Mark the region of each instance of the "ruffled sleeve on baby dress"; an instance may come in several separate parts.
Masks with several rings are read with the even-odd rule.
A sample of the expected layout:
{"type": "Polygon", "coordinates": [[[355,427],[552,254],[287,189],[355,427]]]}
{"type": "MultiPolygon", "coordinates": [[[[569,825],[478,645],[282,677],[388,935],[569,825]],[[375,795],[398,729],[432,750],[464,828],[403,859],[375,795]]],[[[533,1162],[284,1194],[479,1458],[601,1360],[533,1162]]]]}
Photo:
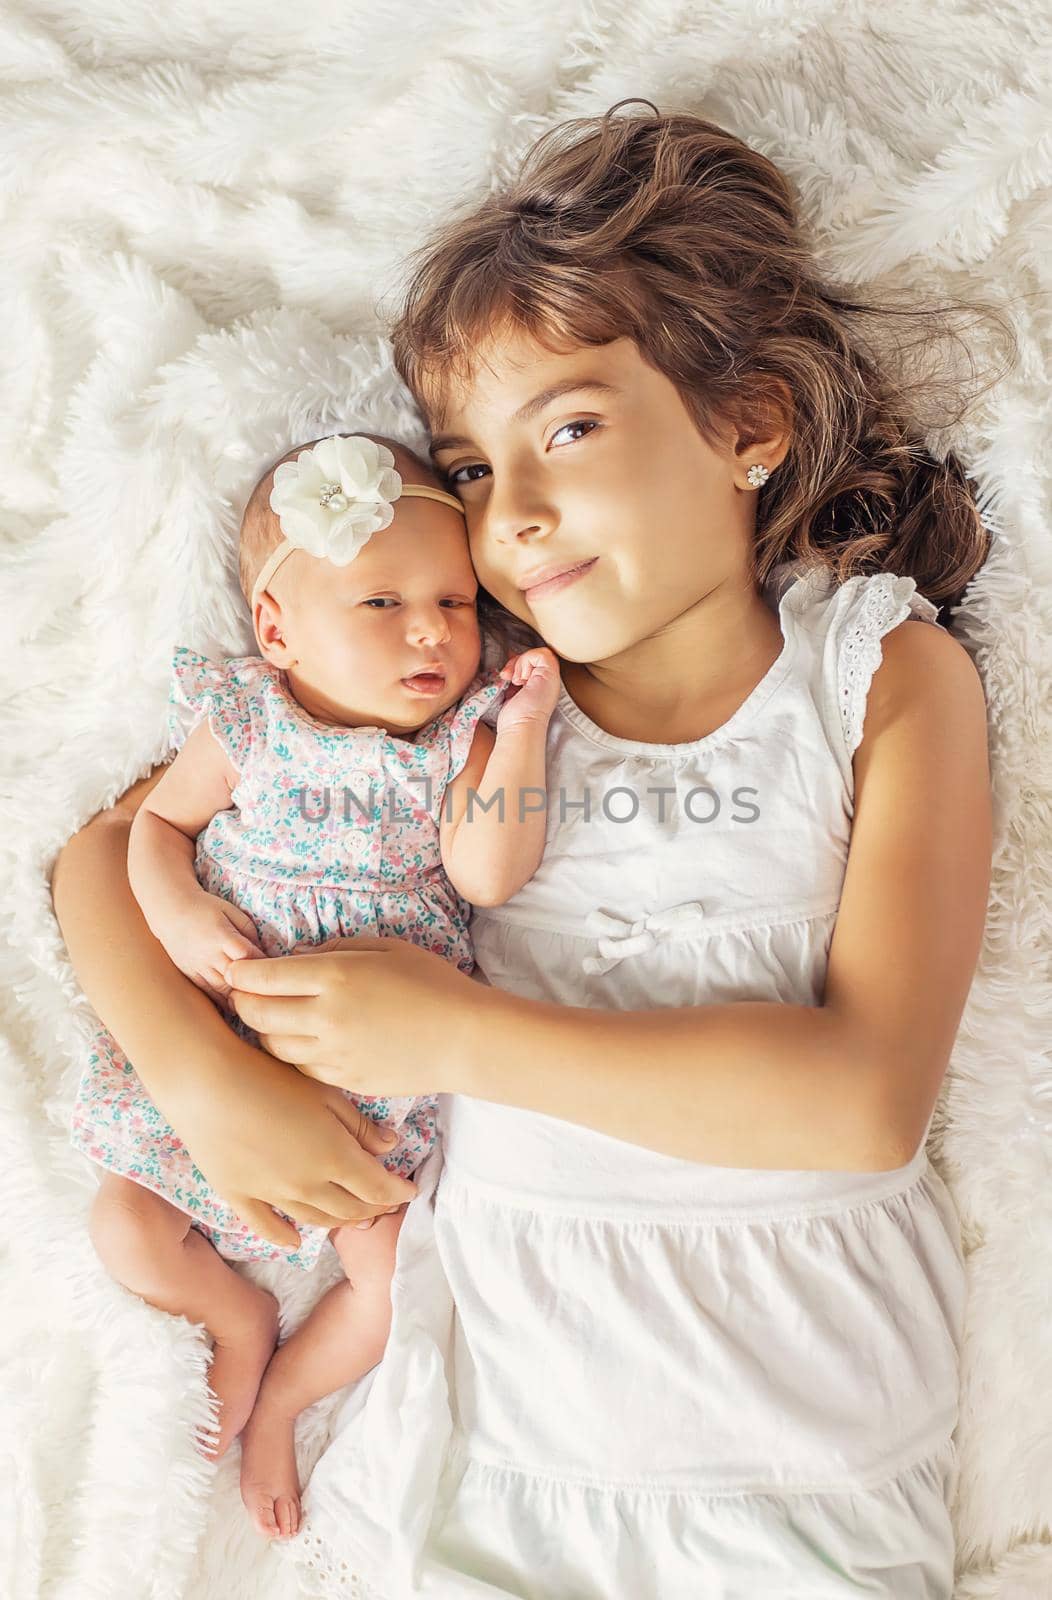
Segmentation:
{"type": "Polygon", "coordinates": [[[168,733],[173,746],[178,750],[201,719],[207,717],[211,731],[238,772],[243,772],[251,750],[253,721],[252,702],[255,674],[253,670],[255,658],[248,657],[216,662],[186,647],[178,646],[173,656],[168,709],[168,733]]]}
{"type": "Polygon", "coordinates": [[[512,685],[499,677],[499,667],[478,675],[475,688],[470,690],[446,715],[446,728],[449,758],[448,781],[452,781],[465,766],[479,721],[495,722],[497,712],[512,685]]]}
{"type": "Polygon", "coordinates": [[[855,576],[844,583],[836,593],[836,610],[831,637],[835,679],[829,694],[835,695],[836,705],[829,707],[839,753],[849,775],[853,755],[861,741],[870,685],[883,656],[882,639],[893,628],[911,617],[937,624],[938,607],[918,592],[915,580],[907,575],[881,573],[855,576]]]}

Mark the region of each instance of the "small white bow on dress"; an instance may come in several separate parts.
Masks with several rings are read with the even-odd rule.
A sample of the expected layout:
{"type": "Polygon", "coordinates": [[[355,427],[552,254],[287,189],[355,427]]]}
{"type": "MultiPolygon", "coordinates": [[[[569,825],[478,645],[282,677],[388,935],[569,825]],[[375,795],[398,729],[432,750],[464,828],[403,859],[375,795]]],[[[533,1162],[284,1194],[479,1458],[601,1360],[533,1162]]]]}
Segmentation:
{"type": "Polygon", "coordinates": [[[704,905],[699,901],[690,901],[646,916],[631,922],[600,909],[592,911],[585,920],[584,931],[598,939],[599,956],[588,956],[583,959],[583,970],[590,975],[604,974],[627,956],[641,954],[651,949],[660,935],[679,931],[704,916],[704,905]]]}

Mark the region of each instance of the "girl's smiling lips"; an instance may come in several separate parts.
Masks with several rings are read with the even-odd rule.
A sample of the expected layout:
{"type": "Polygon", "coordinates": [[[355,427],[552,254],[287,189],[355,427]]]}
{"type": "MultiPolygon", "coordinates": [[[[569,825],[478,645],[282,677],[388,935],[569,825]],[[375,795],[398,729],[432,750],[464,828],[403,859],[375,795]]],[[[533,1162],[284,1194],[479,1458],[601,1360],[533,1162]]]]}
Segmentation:
{"type": "Polygon", "coordinates": [[[577,563],[562,563],[536,569],[533,573],[526,574],[517,580],[518,586],[528,598],[534,598],[554,592],[570,583],[594,566],[598,558],[594,557],[577,563]]]}

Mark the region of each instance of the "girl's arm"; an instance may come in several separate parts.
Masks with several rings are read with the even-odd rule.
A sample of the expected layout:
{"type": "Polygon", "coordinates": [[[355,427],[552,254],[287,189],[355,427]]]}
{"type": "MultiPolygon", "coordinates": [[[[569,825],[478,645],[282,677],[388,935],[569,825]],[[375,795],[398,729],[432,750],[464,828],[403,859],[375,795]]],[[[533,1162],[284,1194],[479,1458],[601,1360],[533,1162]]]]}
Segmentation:
{"type": "Polygon", "coordinates": [[[454,1088],[482,1098],[555,1115],[678,1157],[721,1165],[767,1168],[882,1170],[908,1163],[920,1144],[942,1083],[981,949],[990,878],[992,809],[983,685],[966,650],[943,630],[905,624],[889,632],[868,696],[864,738],[854,756],[855,808],[850,850],[821,1006],[746,1001],[702,1007],[623,1012],[559,1007],[483,988],[461,1015],[465,1042],[454,1088]]]}
{"type": "Polygon", "coordinates": [[[856,813],[822,1004],[810,1006],[750,1001],[685,1008],[612,1011],[529,1000],[474,981],[438,957],[397,940],[364,940],[340,953],[292,960],[239,961],[230,969],[237,1012],[286,1058],[350,1088],[371,1093],[419,1093],[425,1068],[435,1092],[459,1093],[552,1115],[676,1157],[717,1165],[854,1171],[894,1169],[913,1158],[927,1125],[945,1072],[981,947],[989,885],[992,827],[985,702],[980,679],[967,652],[943,630],[905,623],[885,635],[883,660],[870,685],[864,737],[854,757],[856,813]],[[428,1045],[437,1036],[449,1046],[436,1054],[428,1045]]]}
{"type": "Polygon", "coordinates": [[[276,1204],[299,1221],[332,1225],[374,1215],[413,1196],[416,1188],[385,1170],[375,1156],[387,1148],[375,1123],[362,1116],[339,1091],[313,1081],[238,1037],[205,993],[177,970],[148,929],[127,878],[128,837],[134,816],[166,770],[157,766],[110,807],[79,830],[60,851],[51,876],[54,908],[78,979],[91,1006],[118,1041],[150,1093],[216,1188],[254,1229],[277,1245],[295,1246],[298,1236],[270,1207],[276,1204]]]}
{"type": "Polygon", "coordinates": [[[539,867],[545,845],[547,800],[545,782],[547,723],[529,722],[496,735],[486,723],[478,723],[466,766],[447,789],[440,816],[440,848],[445,871],[458,892],[472,904],[486,907],[502,904],[524,885],[539,867]]]}

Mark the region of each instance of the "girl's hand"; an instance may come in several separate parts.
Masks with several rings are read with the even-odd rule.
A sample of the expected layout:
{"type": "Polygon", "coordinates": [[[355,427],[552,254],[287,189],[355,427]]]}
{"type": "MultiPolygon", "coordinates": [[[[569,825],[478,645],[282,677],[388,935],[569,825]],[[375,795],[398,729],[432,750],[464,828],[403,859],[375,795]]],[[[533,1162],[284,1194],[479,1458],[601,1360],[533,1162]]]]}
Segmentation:
{"type": "Polygon", "coordinates": [[[178,969],[222,1006],[230,991],[223,973],[231,960],[264,956],[255,924],[248,914],[222,897],[203,890],[193,895],[175,912],[163,919],[151,918],[151,930],[178,969]]]}
{"type": "Polygon", "coordinates": [[[252,1229],[282,1249],[295,1249],[300,1241],[296,1229],[271,1208],[276,1207],[299,1222],[330,1228],[371,1218],[413,1199],[418,1191],[413,1184],[385,1168],[379,1158],[394,1146],[382,1128],[363,1114],[338,1089],[303,1076],[231,1033],[221,1052],[212,1056],[208,1073],[192,1080],[201,1085],[199,1100],[193,1098],[191,1084],[184,1084],[180,1106],[180,1134],[209,1183],[252,1229]]]}
{"type": "Polygon", "coordinates": [[[548,647],[536,647],[510,657],[498,674],[516,687],[505,697],[496,720],[496,731],[499,736],[515,727],[536,723],[546,727],[559,696],[561,681],[557,657],[548,647]]]}
{"type": "Polygon", "coordinates": [[[458,1068],[476,1045],[474,1029],[480,1015],[482,998],[490,992],[444,958],[404,939],[362,937],[328,941],[328,947],[282,957],[235,961],[227,971],[232,1007],[272,1053],[311,1077],[366,1096],[425,1095],[459,1090],[458,1068]]]}

